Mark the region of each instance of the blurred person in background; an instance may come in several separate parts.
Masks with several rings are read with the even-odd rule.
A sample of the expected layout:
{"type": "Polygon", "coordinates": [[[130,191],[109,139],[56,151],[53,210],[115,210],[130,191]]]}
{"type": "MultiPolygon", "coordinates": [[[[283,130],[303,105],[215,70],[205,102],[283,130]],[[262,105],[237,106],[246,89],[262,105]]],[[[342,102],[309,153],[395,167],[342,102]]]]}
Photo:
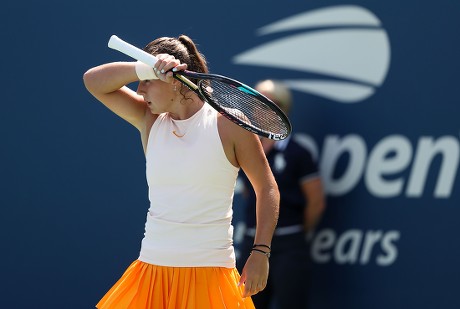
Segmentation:
{"type": "MultiPolygon", "coordinates": [[[[284,140],[278,141],[261,138],[262,146],[278,185],[280,193],[280,207],[278,224],[272,242],[271,251],[269,277],[267,287],[262,291],[252,296],[256,309],[275,308],[280,309],[293,308],[297,309],[308,308],[308,295],[311,277],[311,265],[308,238],[312,233],[321,218],[325,208],[325,198],[317,164],[313,159],[311,152],[296,141],[296,135],[293,134],[284,140]]],[[[244,173],[239,173],[244,186],[245,223],[246,227],[244,238],[240,246],[240,256],[236,266],[241,270],[256,244],[254,239],[256,228],[256,195],[244,173]]],[[[292,105],[292,94],[288,87],[279,81],[271,80],[265,80],[257,83],[254,88],[275,102],[288,116],[292,105]]]]}

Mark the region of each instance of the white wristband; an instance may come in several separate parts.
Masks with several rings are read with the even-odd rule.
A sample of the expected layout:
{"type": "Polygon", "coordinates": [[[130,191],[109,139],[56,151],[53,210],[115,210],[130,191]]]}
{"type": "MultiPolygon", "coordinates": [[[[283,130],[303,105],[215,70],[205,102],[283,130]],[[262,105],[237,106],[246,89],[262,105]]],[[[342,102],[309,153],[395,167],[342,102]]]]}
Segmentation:
{"type": "Polygon", "coordinates": [[[137,61],[135,65],[135,70],[138,77],[140,81],[145,80],[158,79],[158,78],[154,72],[153,68],[150,66],[142,62],[138,61],[137,61]]]}

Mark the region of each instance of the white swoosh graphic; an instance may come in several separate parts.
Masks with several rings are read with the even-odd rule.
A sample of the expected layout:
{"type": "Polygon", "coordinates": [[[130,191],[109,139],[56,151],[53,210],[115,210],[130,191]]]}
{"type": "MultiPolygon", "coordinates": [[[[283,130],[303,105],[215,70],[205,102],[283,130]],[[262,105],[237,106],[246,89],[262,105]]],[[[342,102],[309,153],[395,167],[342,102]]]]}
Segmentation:
{"type": "Polygon", "coordinates": [[[366,26],[380,26],[380,21],[373,13],[366,9],[355,5],[346,5],[342,6],[339,6],[323,8],[298,14],[263,27],[258,29],[257,32],[260,35],[264,35],[277,32],[307,28],[330,26],[349,26],[353,25],[366,26]]]}
{"type": "Polygon", "coordinates": [[[234,57],[234,62],[238,64],[246,64],[277,68],[281,68],[329,75],[333,77],[344,78],[377,85],[381,84],[386,76],[390,60],[389,41],[385,31],[381,29],[334,29],[303,33],[286,37],[251,49],[234,57]]]}
{"type": "Polygon", "coordinates": [[[382,85],[388,73],[391,53],[389,38],[379,19],[371,12],[365,8],[354,5],[343,5],[318,9],[295,15],[270,24],[257,30],[258,35],[264,35],[286,31],[310,29],[302,33],[292,34],[255,47],[237,55],[233,59],[233,63],[284,69],[324,75],[323,79],[313,79],[285,80],[292,89],[321,96],[342,103],[355,103],[365,99],[375,93],[377,87],[382,85]]]}
{"type": "Polygon", "coordinates": [[[283,80],[291,89],[313,94],[317,95],[336,101],[343,103],[354,103],[365,98],[371,96],[375,92],[374,87],[357,84],[356,83],[328,80],[307,80],[283,80]]]}

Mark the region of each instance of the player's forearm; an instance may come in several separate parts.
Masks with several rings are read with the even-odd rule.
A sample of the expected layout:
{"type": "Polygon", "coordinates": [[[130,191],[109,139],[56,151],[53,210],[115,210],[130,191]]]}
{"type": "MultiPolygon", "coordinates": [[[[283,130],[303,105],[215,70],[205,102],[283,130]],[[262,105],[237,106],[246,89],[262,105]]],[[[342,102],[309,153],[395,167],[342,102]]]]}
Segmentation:
{"type": "Polygon", "coordinates": [[[254,243],[259,244],[270,245],[276,225],[278,220],[279,210],[279,204],[280,198],[278,189],[276,185],[271,185],[273,186],[268,187],[257,195],[256,216],[257,222],[256,229],[256,233],[254,243]]]}
{"type": "Polygon", "coordinates": [[[114,62],[105,64],[89,69],[83,76],[84,83],[89,92],[96,94],[105,94],[113,92],[128,84],[139,80],[138,79],[135,69],[135,62],[114,62]]]}

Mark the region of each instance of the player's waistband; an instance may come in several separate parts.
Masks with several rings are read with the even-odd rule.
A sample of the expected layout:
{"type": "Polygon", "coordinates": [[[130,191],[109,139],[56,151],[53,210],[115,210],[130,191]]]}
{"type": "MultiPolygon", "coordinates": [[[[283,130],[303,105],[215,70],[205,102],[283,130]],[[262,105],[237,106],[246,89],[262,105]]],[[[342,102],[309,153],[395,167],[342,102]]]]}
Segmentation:
{"type": "MultiPolygon", "coordinates": [[[[298,224],[300,225],[294,225],[276,228],[274,232],[274,236],[283,236],[298,233],[304,230],[304,229],[303,225],[298,224]]],[[[254,237],[256,232],[256,228],[247,228],[245,234],[248,236],[254,237]]]]}

